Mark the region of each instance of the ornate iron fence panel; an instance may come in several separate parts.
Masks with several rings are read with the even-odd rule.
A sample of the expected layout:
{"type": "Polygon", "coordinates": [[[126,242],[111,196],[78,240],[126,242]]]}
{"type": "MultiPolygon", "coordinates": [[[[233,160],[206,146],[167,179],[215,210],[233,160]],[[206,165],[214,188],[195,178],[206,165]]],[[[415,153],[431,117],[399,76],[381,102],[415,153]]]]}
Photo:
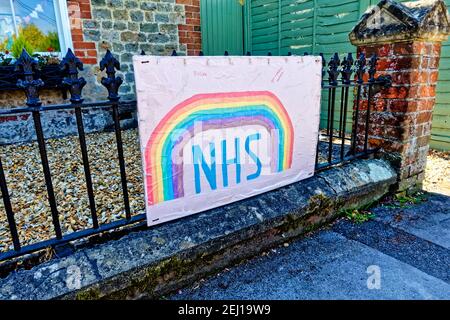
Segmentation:
{"type": "MultiPolygon", "coordinates": [[[[31,114],[37,143],[53,229],[53,237],[48,240],[22,245],[26,239],[20,238],[11,200],[9,185],[2,161],[0,158],[0,187],[11,240],[11,247],[8,251],[0,253],[0,261],[27,254],[51,247],[55,248],[71,242],[75,240],[103,234],[108,231],[116,231],[126,226],[128,230],[145,227],[145,213],[131,214],[127,171],[125,161],[119,111],[136,109],[136,101],[122,102],[118,93],[123,81],[115,72],[120,69],[120,65],[109,50],[100,62],[100,69],[106,71],[106,77],[102,78],[101,82],[108,92],[107,100],[91,103],[84,103],[82,91],[87,81],[77,75],[83,68],[81,61],[69,50],[59,66],[65,76],[58,85],[70,94],[70,104],[42,105],[39,95],[39,89],[45,86],[45,82],[39,77],[40,73],[35,60],[24,50],[17,62],[13,73],[17,80],[15,89],[20,88],[26,93],[26,106],[0,110],[0,118],[16,115],[31,114]],[[88,228],[64,234],[61,229],[61,209],[56,199],[52,173],[49,163],[46,138],[42,126],[42,113],[56,110],[70,110],[75,114],[81,160],[85,179],[84,183],[87,195],[91,223],[88,228]],[[84,111],[97,108],[106,108],[111,111],[117,152],[117,158],[110,161],[118,161],[121,191],[123,198],[124,217],[110,223],[100,223],[96,207],[95,190],[91,170],[92,163],[88,155],[85,130],[83,122],[84,111]]],[[[321,130],[317,147],[316,172],[360,158],[368,157],[377,150],[369,148],[368,142],[370,122],[370,109],[374,95],[381,89],[390,85],[390,78],[381,76],[376,78],[377,57],[373,56],[368,59],[363,54],[355,60],[351,53],[341,59],[337,53],[327,62],[322,55],[323,67],[323,75],[322,88],[328,99],[327,117],[328,123],[326,130],[321,130]],[[353,107],[352,128],[348,128],[347,113],[353,107]],[[366,108],[361,110],[362,100],[366,102],[366,108]],[[334,119],[337,111],[338,119],[334,119]],[[358,131],[361,126],[362,132],[358,131]]]]}

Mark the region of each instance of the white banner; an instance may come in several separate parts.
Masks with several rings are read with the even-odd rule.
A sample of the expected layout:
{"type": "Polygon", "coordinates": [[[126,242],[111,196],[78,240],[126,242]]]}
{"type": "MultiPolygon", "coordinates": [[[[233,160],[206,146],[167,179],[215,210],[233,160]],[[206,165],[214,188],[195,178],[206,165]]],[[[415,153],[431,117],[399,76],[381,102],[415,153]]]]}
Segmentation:
{"type": "Polygon", "coordinates": [[[322,65],[320,57],[299,57],[169,57],[135,56],[134,61],[138,106],[139,130],[144,174],[147,218],[149,226],[186,216],[272,190],[312,176],[314,169],[320,117],[321,76],[322,65]]]}

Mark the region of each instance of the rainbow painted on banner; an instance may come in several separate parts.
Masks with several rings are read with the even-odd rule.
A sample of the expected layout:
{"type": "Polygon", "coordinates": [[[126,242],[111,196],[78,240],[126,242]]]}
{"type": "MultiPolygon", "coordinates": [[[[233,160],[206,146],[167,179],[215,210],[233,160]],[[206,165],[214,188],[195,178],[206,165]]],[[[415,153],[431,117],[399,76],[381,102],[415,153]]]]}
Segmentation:
{"type": "Polygon", "coordinates": [[[203,131],[249,125],[259,125],[265,127],[271,135],[271,166],[272,172],[281,172],[290,168],[292,163],[294,132],[290,118],[282,103],[273,93],[266,91],[252,92],[218,93],[196,95],[175,106],[158,124],[147,143],[145,154],[145,161],[147,197],[149,205],[184,197],[183,180],[183,164],[173,162],[173,152],[180,151],[194,134],[194,125],[201,127],[203,131]]]}

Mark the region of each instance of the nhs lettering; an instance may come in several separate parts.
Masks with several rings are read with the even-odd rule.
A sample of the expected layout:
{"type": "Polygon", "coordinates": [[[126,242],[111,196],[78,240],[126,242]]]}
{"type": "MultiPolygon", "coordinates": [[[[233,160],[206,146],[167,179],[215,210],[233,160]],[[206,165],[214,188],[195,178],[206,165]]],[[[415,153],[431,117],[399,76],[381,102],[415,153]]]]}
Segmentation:
{"type": "Polygon", "coordinates": [[[173,108],[159,123],[148,141],[146,151],[146,169],[152,172],[147,177],[147,197],[150,205],[185,197],[188,190],[195,190],[196,195],[205,190],[216,190],[256,179],[265,173],[275,173],[290,169],[292,162],[294,131],[290,118],[280,100],[273,93],[266,91],[244,92],[205,94],[196,95],[173,108]]]}
{"type": "MultiPolygon", "coordinates": [[[[230,132],[236,136],[231,144],[228,139],[220,139],[218,146],[213,142],[208,142],[205,152],[210,154],[205,158],[202,148],[200,144],[194,144],[192,148],[195,188],[195,192],[199,194],[203,188],[201,185],[201,171],[202,171],[211,191],[221,187],[217,179],[221,178],[223,188],[241,183],[242,179],[249,181],[258,178],[262,173],[262,163],[260,154],[262,149],[256,143],[261,141],[261,132],[246,135],[244,144],[241,143],[242,132],[238,136],[236,132],[230,132]],[[249,158],[253,163],[249,163],[249,158]],[[245,169],[250,167],[250,171],[245,169]]],[[[207,141],[210,139],[201,139],[207,141]]],[[[240,129],[235,131],[241,131],[240,129]]]]}

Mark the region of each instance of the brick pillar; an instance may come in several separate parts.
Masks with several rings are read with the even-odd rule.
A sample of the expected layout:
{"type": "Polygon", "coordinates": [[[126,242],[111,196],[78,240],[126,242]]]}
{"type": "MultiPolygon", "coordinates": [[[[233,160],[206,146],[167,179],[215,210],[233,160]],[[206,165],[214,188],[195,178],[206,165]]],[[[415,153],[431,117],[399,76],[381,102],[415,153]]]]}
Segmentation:
{"type": "Polygon", "coordinates": [[[91,11],[91,7],[90,0],[69,0],[67,3],[73,46],[75,55],[85,64],[90,64],[94,65],[97,64],[97,50],[95,42],[90,41],[86,41],[83,30],[83,21],[88,19],[92,19],[91,11]]]}
{"type": "MultiPolygon", "coordinates": [[[[421,188],[423,180],[431,133],[432,113],[435,103],[437,80],[442,41],[446,41],[449,30],[449,22],[447,10],[444,2],[440,0],[432,2],[427,0],[411,2],[401,4],[390,0],[383,0],[373,9],[365,13],[360,21],[350,34],[350,41],[357,46],[358,55],[364,52],[369,59],[374,53],[379,57],[376,76],[391,75],[393,82],[392,87],[382,90],[374,95],[370,108],[369,147],[379,147],[388,159],[392,159],[398,171],[398,191],[415,191],[421,188]]],[[[357,131],[365,131],[365,121],[361,119],[367,114],[367,96],[364,94],[357,131]]],[[[363,143],[363,139],[359,139],[358,144],[363,143]]]]}
{"type": "Polygon", "coordinates": [[[186,51],[187,55],[198,55],[202,49],[201,31],[200,12],[200,0],[176,0],[176,3],[184,6],[186,18],[185,24],[178,24],[179,43],[186,46],[186,51]]]}

